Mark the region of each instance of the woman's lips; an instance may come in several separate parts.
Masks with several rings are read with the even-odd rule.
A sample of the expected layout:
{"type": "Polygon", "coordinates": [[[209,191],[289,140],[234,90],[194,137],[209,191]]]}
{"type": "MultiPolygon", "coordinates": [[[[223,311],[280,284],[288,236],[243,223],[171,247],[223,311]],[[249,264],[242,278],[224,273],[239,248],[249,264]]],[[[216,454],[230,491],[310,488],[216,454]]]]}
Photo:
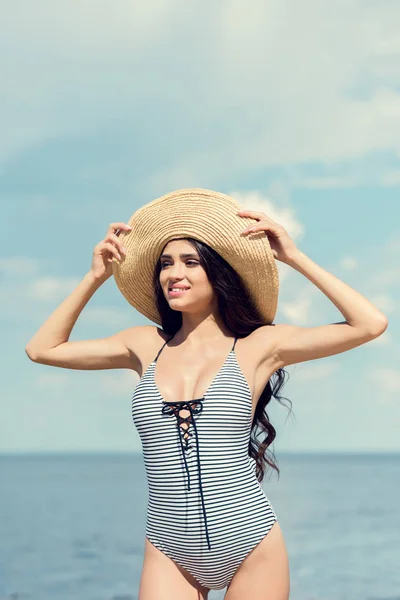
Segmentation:
{"type": "Polygon", "coordinates": [[[168,296],[172,298],[181,296],[188,291],[189,291],[190,288],[186,289],[184,289],[177,291],[168,290],[168,296]]]}

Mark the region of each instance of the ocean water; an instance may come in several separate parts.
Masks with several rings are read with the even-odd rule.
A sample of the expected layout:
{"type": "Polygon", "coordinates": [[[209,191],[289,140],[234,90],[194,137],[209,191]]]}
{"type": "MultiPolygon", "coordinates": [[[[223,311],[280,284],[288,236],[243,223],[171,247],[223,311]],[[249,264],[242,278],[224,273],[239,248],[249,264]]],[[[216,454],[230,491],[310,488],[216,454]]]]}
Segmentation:
{"type": "MultiPolygon", "coordinates": [[[[0,600],[137,600],[143,558],[147,495],[147,486],[142,455],[0,455],[0,600]]],[[[279,482],[274,474],[264,480],[263,487],[275,510],[281,525],[289,554],[291,582],[291,600],[400,600],[400,454],[276,455],[281,472],[279,482]]],[[[225,592],[210,592],[209,600],[221,600],[225,592]]]]}

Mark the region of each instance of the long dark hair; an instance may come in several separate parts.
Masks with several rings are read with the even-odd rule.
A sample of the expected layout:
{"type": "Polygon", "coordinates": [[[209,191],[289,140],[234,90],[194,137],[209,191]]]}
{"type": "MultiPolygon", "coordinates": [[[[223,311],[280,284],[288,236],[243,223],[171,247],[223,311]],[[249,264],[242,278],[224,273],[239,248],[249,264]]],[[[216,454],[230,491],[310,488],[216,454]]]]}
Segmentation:
{"type": "MultiPolygon", "coordinates": [[[[183,239],[189,242],[198,252],[201,264],[205,271],[212,287],[217,296],[219,313],[227,328],[232,331],[235,336],[245,337],[257,328],[266,324],[248,294],[247,290],[238,274],[219,254],[206,244],[192,238],[175,238],[183,239]]],[[[276,471],[279,479],[279,469],[273,452],[268,449],[276,437],[276,431],[269,419],[266,409],[273,395],[281,404],[286,405],[281,401],[282,397],[292,405],[291,401],[278,394],[284,384],[287,372],[281,367],[275,372],[266,385],[258,400],[252,423],[248,452],[250,456],[256,460],[256,475],[259,482],[264,479],[265,462],[276,471]],[[270,382],[275,376],[275,382],[270,382]],[[262,437],[261,441],[257,438],[262,437]]],[[[162,329],[169,335],[173,335],[182,327],[182,312],[171,309],[165,297],[159,281],[159,276],[161,269],[161,263],[160,258],[156,265],[153,282],[155,291],[157,307],[161,317],[162,329]]]]}

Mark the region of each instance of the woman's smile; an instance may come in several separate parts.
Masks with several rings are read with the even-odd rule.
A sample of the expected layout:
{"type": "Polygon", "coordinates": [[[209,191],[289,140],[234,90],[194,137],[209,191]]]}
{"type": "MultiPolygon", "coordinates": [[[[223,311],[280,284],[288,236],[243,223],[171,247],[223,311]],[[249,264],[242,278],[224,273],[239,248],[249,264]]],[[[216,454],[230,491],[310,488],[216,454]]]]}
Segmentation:
{"type": "Polygon", "coordinates": [[[176,289],[173,288],[168,290],[168,296],[172,298],[179,297],[188,292],[190,288],[186,289],[180,289],[176,288],[176,289]]]}

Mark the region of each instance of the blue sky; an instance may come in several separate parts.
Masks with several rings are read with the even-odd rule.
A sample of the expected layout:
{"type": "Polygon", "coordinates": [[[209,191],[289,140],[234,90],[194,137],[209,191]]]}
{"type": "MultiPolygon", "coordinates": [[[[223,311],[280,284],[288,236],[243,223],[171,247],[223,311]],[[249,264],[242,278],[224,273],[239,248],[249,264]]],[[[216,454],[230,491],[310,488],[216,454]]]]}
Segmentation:
{"type": "MultiPolygon", "coordinates": [[[[94,2],[90,0],[6,3],[0,0],[0,20],[3,24],[0,60],[3,88],[0,100],[0,193],[5,237],[0,265],[1,328],[3,337],[0,451],[140,451],[140,442],[131,419],[130,399],[138,376],[126,371],[75,371],[34,364],[26,356],[23,347],[53,310],[71,292],[90,267],[93,246],[104,237],[110,221],[126,221],[137,208],[166,192],[185,187],[205,187],[233,195],[244,207],[262,210],[284,225],[302,252],[369,298],[389,319],[388,330],[378,339],[340,355],[287,367],[290,377],[282,393],[293,401],[294,419],[274,400],[269,416],[278,431],[274,451],[400,450],[399,358],[400,214],[398,195],[400,184],[400,7],[395,2],[339,1],[329,5],[311,0],[280,2],[230,0],[187,4],[173,0],[94,2]]],[[[281,279],[279,306],[275,321],[310,326],[343,320],[335,306],[302,275],[278,262],[281,279]]],[[[126,302],[111,277],[83,310],[70,339],[100,338],[130,326],[149,323],[126,302]]]]}

